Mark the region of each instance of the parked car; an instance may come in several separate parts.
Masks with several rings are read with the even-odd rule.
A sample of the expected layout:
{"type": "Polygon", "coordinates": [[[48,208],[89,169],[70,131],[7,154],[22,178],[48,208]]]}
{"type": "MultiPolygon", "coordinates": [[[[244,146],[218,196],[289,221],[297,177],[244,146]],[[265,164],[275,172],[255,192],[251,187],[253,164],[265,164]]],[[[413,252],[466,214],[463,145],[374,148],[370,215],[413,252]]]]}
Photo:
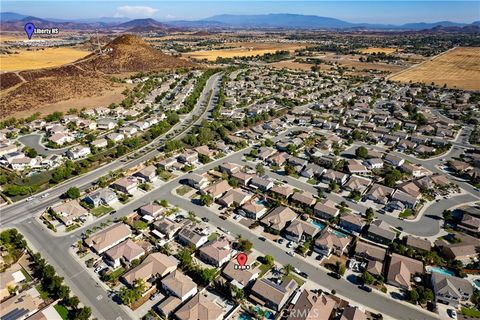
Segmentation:
{"type": "Polygon", "coordinates": [[[364,285],[360,285],[359,288],[360,289],[370,293],[371,291],[372,293],[372,288],[368,286],[364,285]]]}
{"type": "Polygon", "coordinates": [[[295,253],[293,251],[289,251],[288,253],[287,251],[287,254],[293,257],[295,256],[295,253]]]}
{"type": "Polygon", "coordinates": [[[158,291],[156,292],[152,295],[150,296],[149,300],[153,301],[154,300],[159,296],[160,292],[158,291]]]}
{"type": "Polygon", "coordinates": [[[258,237],[258,239],[262,241],[266,241],[266,238],[264,237],[258,237]]]}
{"type": "Polygon", "coordinates": [[[339,279],[341,278],[341,275],[335,272],[329,272],[328,275],[338,280],[339,279]]]}
{"type": "Polygon", "coordinates": [[[209,222],[209,219],[205,217],[204,216],[201,220],[205,222],[209,222]]]}
{"type": "Polygon", "coordinates": [[[282,244],[284,241],[284,239],[282,238],[280,238],[276,241],[280,244],[282,244]]]}
{"type": "Polygon", "coordinates": [[[447,311],[449,315],[452,319],[457,319],[457,312],[453,309],[448,309],[447,311]]]}
{"type": "Polygon", "coordinates": [[[299,275],[306,279],[308,279],[308,274],[304,272],[300,272],[299,275]]]}

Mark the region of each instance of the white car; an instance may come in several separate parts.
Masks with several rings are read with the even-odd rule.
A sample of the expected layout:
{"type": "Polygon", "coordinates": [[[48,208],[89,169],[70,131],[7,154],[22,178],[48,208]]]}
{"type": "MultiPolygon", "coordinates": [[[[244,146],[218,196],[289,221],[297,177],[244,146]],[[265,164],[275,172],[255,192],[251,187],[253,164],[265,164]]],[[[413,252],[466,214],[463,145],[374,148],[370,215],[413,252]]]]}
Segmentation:
{"type": "Polygon", "coordinates": [[[288,242],[287,247],[288,248],[294,247],[293,246],[293,242],[289,241],[291,242],[288,242]]]}
{"type": "Polygon", "coordinates": [[[42,195],[42,198],[45,198],[49,196],[51,194],[48,193],[46,193],[42,195]]]}
{"type": "Polygon", "coordinates": [[[295,253],[293,251],[289,251],[288,253],[287,251],[287,254],[293,257],[295,256],[295,253]]]}
{"type": "Polygon", "coordinates": [[[28,202],[33,201],[35,199],[32,195],[31,197],[29,197],[25,200],[28,202]]]}
{"type": "Polygon", "coordinates": [[[452,319],[457,319],[457,312],[453,309],[448,309],[449,315],[452,319]]]}

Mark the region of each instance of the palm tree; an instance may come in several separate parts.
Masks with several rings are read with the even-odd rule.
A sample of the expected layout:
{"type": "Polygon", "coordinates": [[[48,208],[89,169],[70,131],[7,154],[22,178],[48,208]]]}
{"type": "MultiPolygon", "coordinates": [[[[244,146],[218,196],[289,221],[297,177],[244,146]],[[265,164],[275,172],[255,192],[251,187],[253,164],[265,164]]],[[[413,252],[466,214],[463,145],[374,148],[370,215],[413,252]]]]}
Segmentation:
{"type": "Polygon", "coordinates": [[[288,276],[291,272],[293,270],[293,266],[289,264],[286,264],[282,269],[285,275],[288,276]]]}

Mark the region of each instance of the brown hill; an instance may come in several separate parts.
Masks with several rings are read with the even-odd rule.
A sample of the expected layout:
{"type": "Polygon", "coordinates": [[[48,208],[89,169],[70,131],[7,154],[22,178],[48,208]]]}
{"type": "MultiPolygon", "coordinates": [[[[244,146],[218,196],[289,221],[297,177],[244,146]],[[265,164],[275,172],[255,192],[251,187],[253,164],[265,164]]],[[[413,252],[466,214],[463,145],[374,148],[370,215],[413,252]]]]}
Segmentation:
{"type": "Polygon", "coordinates": [[[114,74],[157,71],[165,69],[173,69],[181,67],[192,67],[193,63],[167,55],[151,47],[138,37],[130,35],[122,35],[103,47],[102,53],[93,53],[82,59],[60,67],[25,71],[4,73],[0,75],[0,118],[4,118],[16,112],[29,110],[33,112],[41,106],[71,99],[79,99],[99,95],[118,85],[112,82],[109,75],[114,74]]]}
{"type": "Polygon", "coordinates": [[[125,72],[156,71],[164,69],[171,69],[183,67],[189,67],[193,66],[190,62],[171,56],[165,54],[158,50],[153,48],[137,36],[129,35],[122,35],[111,42],[103,48],[104,54],[99,55],[95,53],[85,57],[82,62],[76,64],[84,70],[89,70],[98,71],[109,74],[120,73],[125,72]]]}

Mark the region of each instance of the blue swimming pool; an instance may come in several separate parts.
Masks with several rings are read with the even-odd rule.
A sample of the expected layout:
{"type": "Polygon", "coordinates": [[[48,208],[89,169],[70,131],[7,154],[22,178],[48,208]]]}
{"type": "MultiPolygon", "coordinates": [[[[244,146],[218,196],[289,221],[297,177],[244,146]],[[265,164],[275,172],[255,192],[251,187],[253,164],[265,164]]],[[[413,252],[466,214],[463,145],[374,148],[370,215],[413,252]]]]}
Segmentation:
{"type": "Polygon", "coordinates": [[[338,231],[334,229],[331,229],[331,232],[340,238],[345,238],[348,236],[345,233],[338,231]]]}
{"type": "Polygon", "coordinates": [[[479,289],[480,289],[480,278],[478,278],[473,281],[473,282],[475,286],[479,289]]]}
{"type": "Polygon", "coordinates": [[[238,320],[252,320],[252,319],[249,315],[244,313],[245,314],[241,314],[238,318],[238,320]]]}
{"type": "Polygon", "coordinates": [[[325,224],[322,223],[315,220],[312,220],[311,223],[313,225],[319,229],[321,230],[325,229],[326,225],[325,227],[325,224]]]}
{"type": "Polygon", "coordinates": [[[431,267],[430,270],[435,273],[444,275],[449,276],[456,276],[455,272],[449,270],[444,268],[438,267],[431,267]]]}
{"type": "Polygon", "coordinates": [[[267,206],[267,202],[264,200],[259,198],[254,202],[258,205],[260,205],[267,206]]]}

